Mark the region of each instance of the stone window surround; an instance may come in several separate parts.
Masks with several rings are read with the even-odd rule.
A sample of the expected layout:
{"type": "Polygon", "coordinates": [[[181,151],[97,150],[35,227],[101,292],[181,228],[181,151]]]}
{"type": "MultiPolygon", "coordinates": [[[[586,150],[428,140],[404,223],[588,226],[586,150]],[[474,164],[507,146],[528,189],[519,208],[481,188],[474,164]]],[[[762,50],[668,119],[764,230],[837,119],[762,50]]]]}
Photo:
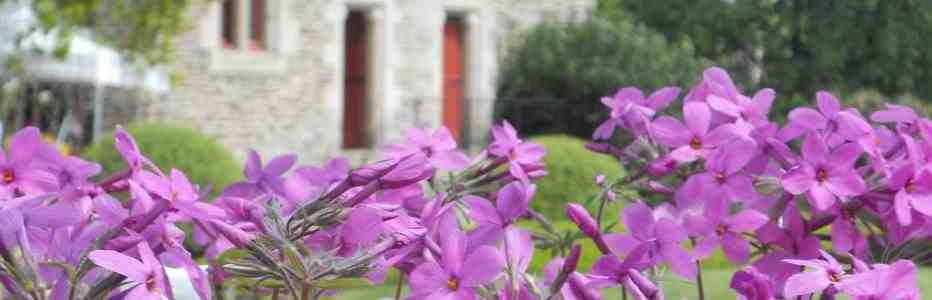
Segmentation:
{"type": "MultiPolygon", "coordinates": [[[[266,0],[265,35],[265,49],[257,50],[248,48],[250,30],[248,22],[238,22],[237,36],[237,47],[229,49],[222,46],[222,1],[211,1],[207,3],[206,12],[200,20],[200,39],[201,47],[206,53],[208,72],[216,74],[283,74],[286,69],[286,56],[292,52],[292,41],[298,29],[289,8],[294,0],[266,0]]],[[[249,0],[230,0],[237,2],[239,20],[246,20],[250,17],[251,7],[249,0]]]]}

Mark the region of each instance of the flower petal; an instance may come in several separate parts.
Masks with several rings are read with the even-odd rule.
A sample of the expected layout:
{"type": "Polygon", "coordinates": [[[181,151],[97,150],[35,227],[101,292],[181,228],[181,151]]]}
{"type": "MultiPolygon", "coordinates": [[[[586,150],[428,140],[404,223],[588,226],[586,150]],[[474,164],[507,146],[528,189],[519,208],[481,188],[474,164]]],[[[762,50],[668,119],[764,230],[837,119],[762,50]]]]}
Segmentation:
{"type": "Polygon", "coordinates": [[[781,177],[781,184],[786,191],[792,194],[800,194],[807,191],[816,184],[815,173],[812,167],[807,164],[803,164],[791,169],[781,177]]]}
{"type": "Polygon", "coordinates": [[[865,182],[858,174],[853,171],[850,173],[846,173],[835,176],[830,176],[825,182],[825,186],[834,194],[840,196],[854,196],[862,194],[868,190],[865,182]]]}
{"type": "Polygon", "coordinates": [[[488,246],[483,246],[478,248],[467,257],[464,263],[468,267],[460,271],[461,285],[468,287],[472,287],[491,282],[500,274],[505,263],[499,252],[495,248],[488,246]]]}
{"type": "Polygon", "coordinates": [[[661,248],[661,254],[666,262],[669,264],[673,272],[682,276],[688,279],[692,279],[696,277],[698,270],[697,266],[691,255],[678,245],[674,244],[664,244],[661,248]]]}
{"type": "Polygon", "coordinates": [[[610,234],[603,235],[603,239],[611,251],[616,255],[624,255],[642,243],[642,242],[633,236],[628,234],[618,233],[614,233],[610,234]]]}
{"type": "Polygon", "coordinates": [[[142,283],[146,281],[149,273],[148,269],[143,263],[136,259],[116,251],[108,250],[96,250],[89,253],[88,258],[97,265],[103,268],[120,274],[125,276],[129,279],[136,282],[142,283]]]}
{"type": "Polygon", "coordinates": [[[267,176],[276,177],[280,176],[291,168],[295,163],[297,159],[297,155],[290,154],[286,155],[279,156],[270,161],[264,168],[262,172],[267,176]]]}
{"type": "Polygon", "coordinates": [[[758,229],[769,221],[768,215],[752,209],[746,209],[736,214],[725,218],[725,222],[730,230],[734,232],[751,232],[758,229]]]}
{"type": "Polygon", "coordinates": [[[624,217],[623,221],[627,229],[631,231],[632,235],[641,240],[647,240],[655,237],[654,227],[655,221],[650,208],[645,203],[637,202],[627,206],[622,213],[624,217]]]}
{"type": "Polygon", "coordinates": [[[827,120],[825,118],[820,112],[808,107],[801,107],[792,110],[787,117],[793,126],[808,130],[820,130],[825,128],[827,120]]]}
{"type": "Polygon", "coordinates": [[[790,298],[802,295],[812,294],[820,291],[828,287],[831,283],[828,278],[827,274],[823,271],[809,271],[807,272],[802,272],[789,277],[786,282],[783,296],[786,298],[790,298]]]}
{"type": "MultiPolygon", "coordinates": [[[[467,238],[464,232],[450,225],[440,229],[438,233],[440,242],[440,246],[442,250],[442,263],[445,268],[453,274],[459,274],[461,269],[467,246],[467,238]]],[[[455,214],[447,212],[444,221],[447,225],[456,223],[455,214]]]]}
{"type": "Polygon", "coordinates": [[[807,195],[808,195],[810,203],[818,210],[825,210],[833,206],[836,201],[835,195],[828,189],[824,186],[819,184],[814,184],[809,190],[807,195]]]}
{"type": "Polygon", "coordinates": [[[816,94],[817,100],[817,104],[819,108],[823,115],[831,117],[838,113],[842,109],[839,100],[835,96],[830,93],[826,91],[818,91],[816,94]]]}
{"type": "Polygon", "coordinates": [[[525,213],[527,210],[536,188],[536,186],[532,184],[528,185],[519,181],[515,181],[507,185],[500,190],[497,197],[497,204],[499,213],[505,221],[513,221],[525,213]]]}
{"type": "Polygon", "coordinates": [[[900,190],[894,197],[894,211],[898,221],[902,225],[909,226],[912,222],[912,211],[910,206],[912,197],[904,190],[900,190]]]}
{"type": "Polygon", "coordinates": [[[724,253],[732,262],[740,264],[747,262],[751,255],[751,247],[749,242],[737,234],[732,232],[728,232],[722,238],[721,244],[724,253]]]}
{"type": "Polygon", "coordinates": [[[657,141],[657,143],[668,146],[675,147],[688,144],[693,135],[686,128],[679,120],[668,116],[661,116],[652,123],[650,127],[650,136],[657,141]]]}
{"type": "Polygon", "coordinates": [[[828,146],[825,142],[825,140],[814,133],[807,134],[803,141],[801,148],[802,155],[805,160],[815,165],[818,165],[826,162],[829,155],[829,150],[828,146]]]}
{"type": "Polygon", "coordinates": [[[702,136],[708,132],[711,120],[711,112],[708,105],[703,102],[689,102],[684,105],[683,111],[685,123],[688,128],[693,134],[702,136]]]}
{"type": "Polygon", "coordinates": [[[503,225],[501,218],[497,210],[487,199],[472,195],[466,195],[462,200],[469,209],[469,215],[472,220],[482,224],[486,224],[503,225]]]}
{"type": "Polygon", "coordinates": [[[262,163],[261,158],[258,153],[254,149],[250,149],[247,154],[247,159],[244,171],[244,175],[249,179],[254,180],[261,176],[262,172],[262,163]]]}
{"type": "Polygon", "coordinates": [[[708,105],[714,110],[721,113],[731,117],[740,117],[743,110],[740,106],[730,100],[714,95],[710,95],[707,99],[708,105]]]}
{"type": "Polygon", "coordinates": [[[446,289],[449,274],[435,262],[427,260],[416,268],[414,270],[409,277],[409,283],[413,291],[421,291],[426,292],[443,289],[446,289]]]}
{"type": "Polygon", "coordinates": [[[647,102],[647,106],[654,110],[659,112],[665,108],[671,103],[676,100],[681,91],[680,87],[664,87],[654,92],[648,97],[647,102]]]}

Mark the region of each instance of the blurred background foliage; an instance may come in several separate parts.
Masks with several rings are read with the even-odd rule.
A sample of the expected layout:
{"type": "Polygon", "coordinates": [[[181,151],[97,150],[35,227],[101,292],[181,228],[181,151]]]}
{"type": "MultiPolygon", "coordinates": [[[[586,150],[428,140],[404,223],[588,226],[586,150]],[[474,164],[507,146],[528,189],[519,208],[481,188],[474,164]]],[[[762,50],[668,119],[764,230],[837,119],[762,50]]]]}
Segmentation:
{"type": "Polygon", "coordinates": [[[713,64],[727,69],[746,92],[768,87],[779,91],[772,116],[784,115],[791,107],[811,104],[816,90],[831,90],[843,98],[863,96],[925,107],[932,96],[932,38],[932,1],[918,0],[883,1],[879,0],[848,1],[844,0],[653,0],[601,0],[592,20],[575,23],[549,23],[538,26],[512,40],[512,50],[501,69],[496,117],[512,119],[520,131],[530,134],[565,133],[587,138],[607,113],[599,102],[599,97],[612,94],[618,87],[631,86],[653,89],[663,85],[691,86],[699,68],[713,64]]]}
{"type": "Polygon", "coordinates": [[[586,138],[604,120],[608,113],[599,101],[600,97],[610,94],[621,85],[634,85],[649,89],[670,85],[685,85],[692,82],[704,66],[694,54],[690,42],[670,43],[660,34],[650,28],[622,19],[595,18],[577,23],[544,23],[514,37],[509,54],[501,66],[498,85],[498,98],[496,102],[496,117],[509,120],[525,135],[552,133],[564,133],[586,138]]]}
{"type": "MultiPolygon", "coordinates": [[[[189,29],[189,19],[186,14],[187,7],[202,0],[32,0],[32,6],[37,15],[39,22],[34,30],[55,33],[64,41],[70,41],[69,37],[78,30],[89,30],[97,41],[121,51],[125,55],[140,63],[155,64],[170,62],[172,57],[174,38],[189,29]]],[[[68,43],[62,43],[55,51],[57,56],[62,57],[68,52],[68,43]]],[[[0,5],[4,2],[13,0],[0,0],[0,5]]]]}

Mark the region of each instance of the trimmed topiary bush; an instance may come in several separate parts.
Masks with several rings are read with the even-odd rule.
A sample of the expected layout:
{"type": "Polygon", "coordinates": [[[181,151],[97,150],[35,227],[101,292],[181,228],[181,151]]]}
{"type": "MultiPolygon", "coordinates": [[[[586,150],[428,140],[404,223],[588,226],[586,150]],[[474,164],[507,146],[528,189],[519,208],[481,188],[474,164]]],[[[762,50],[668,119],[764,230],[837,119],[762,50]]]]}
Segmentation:
{"type": "MultiPolygon", "coordinates": [[[[594,212],[597,204],[591,201],[601,190],[594,180],[597,175],[604,174],[611,180],[622,176],[623,172],[615,158],[591,152],[585,148],[586,141],[581,139],[565,135],[545,135],[532,138],[532,142],[540,144],[546,148],[548,153],[545,158],[548,174],[537,183],[537,190],[535,199],[532,203],[533,208],[552,219],[563,219],[565,215],[565,208],[567,203],[574,202],[584,204],[594,212]]],[[[605,208],[606,216],[617,216],[620,205],[609,205],[605,208]]]]}
{"type": "MultiPolygon", "coordinates": [[[[213,187],[212,194],[217,194],[224,188],[231,183],[242,178],[242,166],[235,159],[232,153],[225,147],[206,135],[193,129],[168,124],[147,122],[131,124],[126,129],[134,136],[142,151],[160,168],[166,172],[174,168],[184,171],[192,182],[200,184],[202,189],[209,185],[213,187]]],[[[124,160],[116,150],[112,132],[107,137],[87,148],[81,156],[86,159],[99,162],[104,168],[103,175],[126,169],[127,165],[124,160]]]]}

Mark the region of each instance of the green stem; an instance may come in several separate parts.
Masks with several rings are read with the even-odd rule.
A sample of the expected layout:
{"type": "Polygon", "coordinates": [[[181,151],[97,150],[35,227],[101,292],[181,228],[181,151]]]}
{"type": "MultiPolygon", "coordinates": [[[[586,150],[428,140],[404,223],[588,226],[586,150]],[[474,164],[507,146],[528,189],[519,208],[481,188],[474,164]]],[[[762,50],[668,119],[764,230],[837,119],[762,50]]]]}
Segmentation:
{"type": "Polygon", "coordinates": [[[401,298],[403,284],[405,279],[404,274],[405,273],[399,273],[399,278],[395,293],[394,299],[396,300],[400,300],[401,298]]]}
{"type": "Polygon", "coordinates": [[[311,299],[310,296],[310,289],[308,284],[302,284],[301,299],[303,300],[307,300],[311,299]]]}
{"type": "Polygon", "coordinates": [[[599,198],[601,198],[600,204],[598,208],[596,220],[597,221],[597,225],[600,231],[602,230],[602,222],[603,212],[605,205],[607,201],[607,197],[604,196],[599,198]]]}
{"type": "MultiPolygon", "coordinates": [[[[703,284],[702,275],[702,268],[701,261],[697,259],[696,263],[697,267],[697,285],[698,299],[700,300],[704,300],[705,298],[704,288],[703,284]]],[[[691,242],[695,248],[695,240],[691,238],[691,242]]]]}

